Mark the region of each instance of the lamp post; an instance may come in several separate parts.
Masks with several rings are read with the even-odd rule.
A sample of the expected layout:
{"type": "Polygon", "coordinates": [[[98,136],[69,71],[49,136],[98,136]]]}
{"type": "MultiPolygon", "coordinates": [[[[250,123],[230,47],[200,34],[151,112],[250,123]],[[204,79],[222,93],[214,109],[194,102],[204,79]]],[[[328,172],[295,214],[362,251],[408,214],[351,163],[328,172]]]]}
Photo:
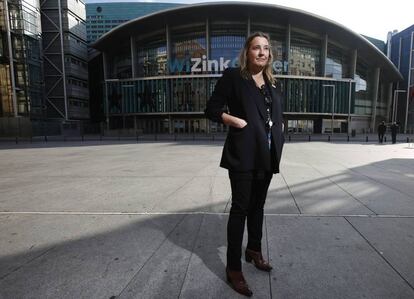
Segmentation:
{"type": "Polygon", "coordinates": [[[327,87],[332,88],[333,92],[332,101],[332,110],[331,127],[331,134],[333,134],[333,130],[334,116],[334,110],[335,94],[335,85],[331,84],[323,84],[322,86],[323,88],[327,87]]]}
{"type": "Polygon", "coordinates": [[[395,91],[394,89],[394,94],[393,111],[392,122],[396,122],[397,117],[397,113],[398,103],[397,93],[401,93],[406,92],[406,90],[396,89],[395,91]]]}

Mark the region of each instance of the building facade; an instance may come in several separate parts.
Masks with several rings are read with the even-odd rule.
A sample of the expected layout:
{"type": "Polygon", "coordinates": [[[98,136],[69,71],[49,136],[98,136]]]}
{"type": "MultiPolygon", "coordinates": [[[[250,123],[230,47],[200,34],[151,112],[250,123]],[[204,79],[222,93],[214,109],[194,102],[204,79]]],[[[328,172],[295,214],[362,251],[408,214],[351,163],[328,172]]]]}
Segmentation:
{"type": "Polygon", "coordinates": [[[19,134],[18,130],[29,130],[30,118],[38,119],[42,117],[42,110],[43,100],[41,69],[42,64],[41,51],[41,33],[40,10],[38,1],[34,0],[2,0],[0,3],[0,135],[19,134]]]}
{"type": "Polygon", "coordinates": [[[413,25],[398,33],[397,32],[388,34],[388,56],[399,70],[404,79],[401,81],[396,83],[394,87],[393,104],[393,111],[396,111],[392,115],[392,121],[398,122],[402,130],[406,133],[414,133],[414,25],[413,25]]]}
{"type": "Polygon", "coordinates": [[[45,99],[46,118],[51,119],[62,120],[66,122],[85,120],[89,120],[89,98],[87,57],[88,57],[86,38],[86,24],[85,3],[81,0],[41,0],[43,49],[44,65],[45,99]]]}
{"type": "Polygon", "coordinates": [[[133,20],[115,28],[96,41],[92,46],[101,52],[103,109],[108,129],[128,129],[146,132],[208,132],[225,131],[227,128],[204,119],[203,111],[218,79],[226,67],[238,65],[237,57],[247,35],[257,30],[270,34],[274,61],[273,66],[274,74],[285,94],[284,111],[286,131],[303,133],[362,132],[374,131],[379,121],[387,120],[391,112],[392,85],[403,78],[389,59],[371,43],[361,36],[334,22],[299,10],[271,5],[246,3],[207,3],[170,9],[133,20]]]}
{"type": "Polygon", "coordinates": [[[134,2],[121,2],[117,3],[86,3],[86,18],[87,40],[89,44],[100,38],[105,33],[117,26],[130,20],[162,10],[182,5],[183,4],[163,3],[148,3],[142,2],[138,3],[134,2]]]}

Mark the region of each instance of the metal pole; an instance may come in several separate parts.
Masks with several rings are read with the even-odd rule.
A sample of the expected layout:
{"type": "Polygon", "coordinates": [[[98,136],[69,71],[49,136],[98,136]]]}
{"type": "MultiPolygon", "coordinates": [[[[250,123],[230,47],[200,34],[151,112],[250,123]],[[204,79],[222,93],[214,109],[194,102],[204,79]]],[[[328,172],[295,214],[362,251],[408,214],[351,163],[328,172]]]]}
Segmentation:
{"type": "Polygon", "coordinates": [[[14,66],[14,59],[12,43],[11,36],[11,25],[9,17],[8,4],[8,0],[4,0],[5,18],[5,22],[7,35],[7,39],[9,54],[10,74],[9,72],[10,77],[12,93],[11,96],[12,97],[13,113],[14,117],[18,116],[17,98],[16,91],[15,77],[14,66]]]}
{"type": "Polygon", "coordinates": [[[407,134],[408,116],[409,101],[411,82],[412,63],[413,49],[414,31],[412,33],[411,31],[410,50],[409,54],[410,53],[408,73],[407,91],[406,98],[406,111],[404,129],[404,134],[407,134]]]}
{"type": "Polygon", "coordinates": [[[352,87],[352,82],[350,79],[349,84],[349,89],[348,106],[348,136],[350,133],[351,125],[350,121],[351,122],[350,112],[351,110],[351,103],[352,87]]]}

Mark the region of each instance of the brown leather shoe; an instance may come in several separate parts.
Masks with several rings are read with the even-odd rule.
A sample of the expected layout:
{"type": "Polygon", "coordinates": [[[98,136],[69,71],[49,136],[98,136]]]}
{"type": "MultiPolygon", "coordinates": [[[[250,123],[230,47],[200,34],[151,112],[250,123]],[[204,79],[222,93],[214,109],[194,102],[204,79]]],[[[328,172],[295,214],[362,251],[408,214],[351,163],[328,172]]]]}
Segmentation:
{"type": "Polygon", "coordinates": [[[253,293],[249,288],[249,287],[241,271],[233,271],[226,268],[226,274],[227,280],[228,282],[235,291],[241,294],[246,296],[251,297],[253,293]]]}
{"type": "Polygon", "coordinates": [[[271,265],[268,262],[264,260],[261,252],[257,252],[250,249],[246,249],[245,254],[246,263],[247,262],[251,263],[253,259],[254,263],[254,264],[257,269],[264,271],[269,272],[273,269],[271,265]]]}

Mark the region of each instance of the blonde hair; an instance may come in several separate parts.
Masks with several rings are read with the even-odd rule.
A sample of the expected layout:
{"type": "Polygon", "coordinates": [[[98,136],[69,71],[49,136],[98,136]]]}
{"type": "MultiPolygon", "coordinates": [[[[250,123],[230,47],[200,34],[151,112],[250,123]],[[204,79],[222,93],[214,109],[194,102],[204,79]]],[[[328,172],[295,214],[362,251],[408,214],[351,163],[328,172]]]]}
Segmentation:
{"type": "Polygon", "coordinates": [[[273,84],[276,82],[273,76],[272,69],[273,60],[273,56],[270,43],[270,38],[268,34],[261,32],[256,32],[248,36],[242,49],[239,55],[239,59],[240,69],[241,75],[246,79],[251,79],[251,74],[248,69],[248,61],[247,56],[252,40],[257,37],[261,37],[266,38],[269,44],[269,55],[267,63],[263,71],[264,77],[273,84]]]}

